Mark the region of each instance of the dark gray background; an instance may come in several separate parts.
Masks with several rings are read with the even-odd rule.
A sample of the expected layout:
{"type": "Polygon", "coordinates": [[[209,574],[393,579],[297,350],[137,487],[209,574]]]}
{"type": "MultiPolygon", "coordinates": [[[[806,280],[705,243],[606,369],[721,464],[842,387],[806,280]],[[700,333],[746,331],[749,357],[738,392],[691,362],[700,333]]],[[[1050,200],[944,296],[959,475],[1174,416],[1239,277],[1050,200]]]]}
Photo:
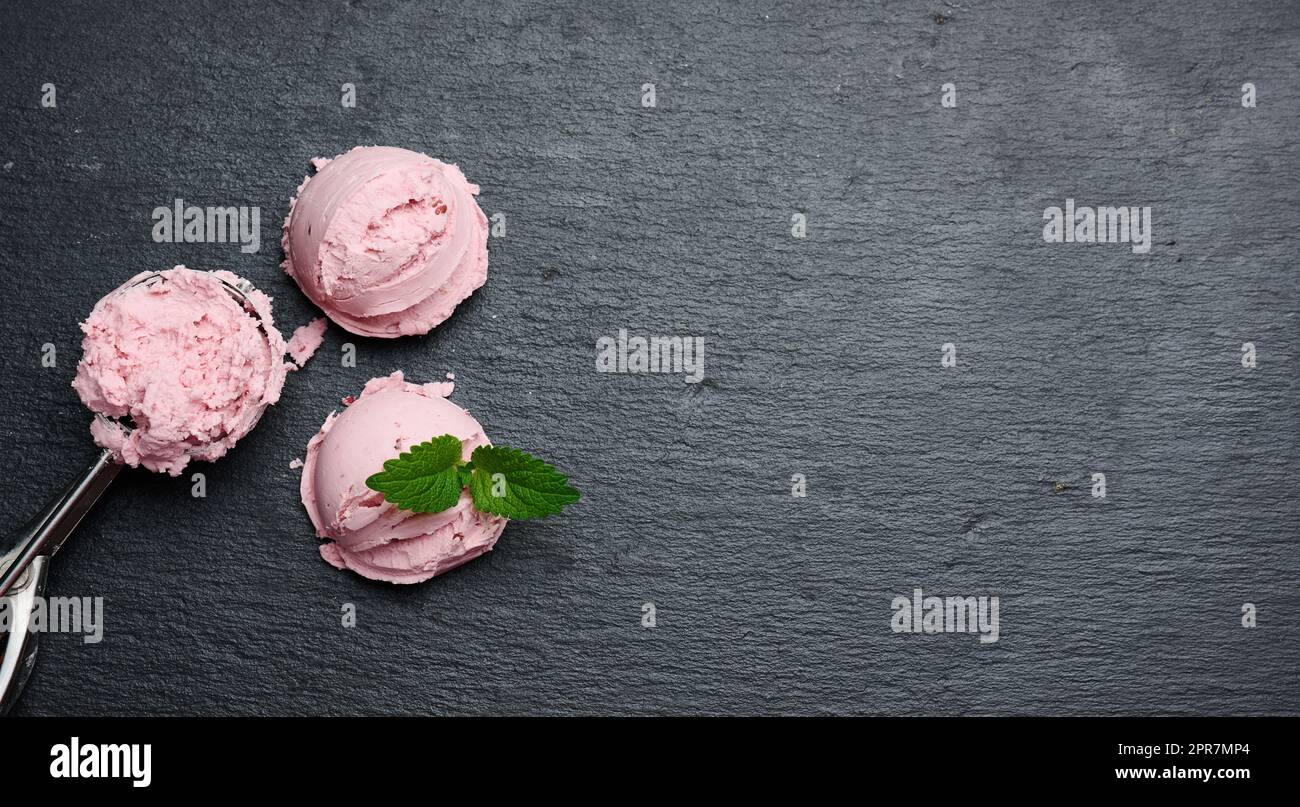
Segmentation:
{"type": "Polygon", "coordinates": [[[0,21],[0,262],[11,303],[0,324],[4,453],[9,464],[0,522],[18,525],[93,454],[87,416],[70,387],[80,346],[77,325],[99,297],[136,272],[178,264],[235,270],[271,294],[284,333],[317,313],[279,268],[278,226],[311,158],[369,143],[411,147],[458,164],[481,186],[484,211],[507,215],[508,237],[492,241],[489,283],[432,335],[392,342],[352,338],[332,325],[321,352],[230,457],[206,467],[208,498],[191,499],[189,481],[127,471],[55,562],[51,594],[105,597],[105,641],[49,635],[19,714],[256,713],[1295,713],[1300,702],[1300,506],[1296,501],[1300,291],[1296,270],[1300,26],[1294,7],[1274,2],[758,4],[604,3],[585,9],[542,3],[87,3],[7,3],[0,21]],[[510,526],[495,552],[428,584],[402,588],[368,582],[321,562],[289,465],[341,397],[398,367],[418,381],[458,374],[456,395],[495,439],[535,450],[570,472],[585,499],[560,518],[510,526]],[[890,600],[920,585],[930,594],[999,594],[1002,640],[892,634],[890,600]],[[594,373],[594,340],[619,329],[706,338],[706,380],[594,373]],[[1154,248],[1043,244],[1041,212],[1070,195],[1083,204],[1152,205],[1154,248]],[[260,205],[264,248],[249,256],[230,244],[153,244],[150,211],[179,197],[198,205],[260,205]],[[1109,498],[1089,498],[1091,472],[1108,474],[1109,498]],[[960,367],[940,368],[940,344],[958,344],[960,367]],[[1240,367],[1242,341],[1257,343],[1259,369],[1240,367]],[[940,108],[939,86],[957,84],[959,108],[940,108]],[[792,212],[807,212],[808,238],[790,237],[792,212]],[[1258,629],[1240,627],[1242,603],[1258,604],[1258,629]],[[1244,81],[1259,86],[1259,108],[1240,107],[1244,81]],[[358,367],[340,367],[340,344],[358,344],[358,367]],[[340,628],[341,604],[356,603],[360,626],[340,628]],[[808,474],[808,498],[790,497],[791,474],[808,474]],[[58,109],[39,107],[43,83],[57,84],[58,109]],[[658,108],[640,108],[642,83],[657,84],[658,108]],[[339,106],[341,83],[357,84],[357,108],[339,106]],[[42,343],[58,346],[58,368],[40,368],[42,343]],[[644,602],[657,604],[658,628],[640,627],[644,602]]]}

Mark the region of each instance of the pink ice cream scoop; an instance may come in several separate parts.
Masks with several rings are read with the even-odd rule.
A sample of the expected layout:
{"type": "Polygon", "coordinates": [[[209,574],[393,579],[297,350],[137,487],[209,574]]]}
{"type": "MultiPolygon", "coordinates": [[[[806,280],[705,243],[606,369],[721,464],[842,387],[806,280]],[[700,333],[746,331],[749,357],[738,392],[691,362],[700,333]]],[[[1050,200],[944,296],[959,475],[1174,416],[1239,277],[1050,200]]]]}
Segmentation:
{"type": "Polygon", "coordinates": [[[339,569],[350,569],[367,578],[395,583],[422,582],[492,550],[508,520],[480,512],[473,507],[469,491],[463,491],[457,506],[439,513],[414,513],[397,508],[364,484],[368,477],[382,470],[385,461],[437,436],[451,434],[462,440],[465,460],[477,446],[490,444],[480,425],[469,413],[447,400],[453,385],[446,382],[421,385],[405,382],[401,371],[369,381],[360,396],[340,414],[331,413],[317,435],[309,441],[300,487],[302,500],[318,536],[332,541],[321,545],[321,557],[339,569]]]}
{"type": "Polygon", "coordinates": [[[201,272],[178,266],[168,271],[142,273],[102,299],[83,324],[83,353],[73,385],[84,404],[99,416],[90,425],[94,440],[123,463],[177,476],[191,459],[214,460],[225,455],[257,423],[266,407],[278,400],[286,377],[285,342],[273,324],[269,298],[229,271],[201,272]]]}
{"type": "Polygon", "coordinates": [[[449,317],[459,303],[487,281],[487,219],[474,198],[480,188],[468,182],[459,168],[416,152],[390,147],[358,147],[332,160],[315,159],[318,173],[303,182],[286,218],[282,243],[286,257],[283,266],[307,296],[340,326],[358,335],[380,337],[425,334],[449,317]]]}
{"type": "MultiPolygon", "coordinates": [[[[0,715],[16,700],[31,669],[36,647],[36,633],[30,618],[44,593],[50,561],[126,462],[177,476],[190,460],[220,458],[257,423],[266,407],[278,399],[286,376],[285,343],[273,324],[268,298],[230,272],[198,272],[179,266],[167,271],[141,273],[100,301],[83,324],[83,353],[73,385],[84,403],[96,413],[90,431],[102,450],[70,485],[18,532],[0,536],[0,596],[8,599],[16,620],[0,638],[0,715]]],[[[297,359],[303,362],[319,341],[309,325],[299,339],[297,359]]]]}

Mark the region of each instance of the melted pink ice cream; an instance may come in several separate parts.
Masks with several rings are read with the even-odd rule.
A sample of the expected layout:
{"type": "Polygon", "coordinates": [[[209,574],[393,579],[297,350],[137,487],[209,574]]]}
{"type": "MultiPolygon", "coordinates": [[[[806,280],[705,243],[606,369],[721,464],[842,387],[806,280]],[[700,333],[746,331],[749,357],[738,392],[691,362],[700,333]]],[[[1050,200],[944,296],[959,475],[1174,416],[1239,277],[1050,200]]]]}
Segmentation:
{"type": "Polygon", "coordinates": [[[319,172],[302,183],[286,217],[282,242],[286,257],[283,266],[307,296],[340,326],[361,336],[388,337],[427,333],[450,316],[457,305],[487,280],[487,220],[474,198],[480,188],[468,182],[459,168],[415,152],[392,147],[358,147],[332,160],[315,159],[319,172]]]}
{"type": "Polygon", "coordinates": [[[152,273],[142,273],[102,299],[83,324],[83,353],[73,385],[86,407],[109,418],[130,419],[131,432],[96,417],[90,428],[97,445],[114,452],[121,462],[177,476],[191,459],[214,460],[224,455],[255,426],[265,407],[278,401],[285,379],[285,343],[273,324],[269,298],[255,289],[247,294],[266,328],[235,299],[221,281],[237,286],[244,282],[231,272],[199,272],[180,266],[160,273],[164,280],[136,283],[152,273]]]}
{"type": "Polygon", "coordinates": [[[463,440],[463,457],[467,460],[475,447],[490,444],[478,422],[464,410],[447,400],[453,385],[449,383],[414,384],[405,382],[401,371],[368,382],[359,398],[340,414],[331,413],[318,434],[310,440],[300,486],[301,498],[319,537],[333,540],[320,546],[322,558],[339,569],[350,569],[367,578],[395,583],[415,583],[425,581],[491,550],[508,521],[504,518],[475,511],[466,490],[455,507],[437,514],[412,513],[395,507],[365,485],[367,477],[384,469],[383,463],[418,444],[447,433],[463,440]]]}

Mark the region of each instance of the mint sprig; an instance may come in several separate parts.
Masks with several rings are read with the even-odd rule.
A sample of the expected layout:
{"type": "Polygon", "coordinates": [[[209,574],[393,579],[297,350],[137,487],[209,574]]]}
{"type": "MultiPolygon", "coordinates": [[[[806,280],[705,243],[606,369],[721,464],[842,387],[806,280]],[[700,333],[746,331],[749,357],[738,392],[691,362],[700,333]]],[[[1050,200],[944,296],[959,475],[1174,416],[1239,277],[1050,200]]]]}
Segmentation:
{"type": "Polygon", "coordinates": [[[365,485],[383,495],[385,500],[404,510],[420,513],[438,513],[456,505],[463,488],[469,487],[474,508],[482,512],[517,520],[535,519],[556,514],[580,499],[580,493],[568,484],[568,478],[546,462],[521,450],[505,446],[478,446],[467,463],[461,460],[461,440],[448,433],[416,446],[383,464],[384,470],[369,477],[365,485]]]}

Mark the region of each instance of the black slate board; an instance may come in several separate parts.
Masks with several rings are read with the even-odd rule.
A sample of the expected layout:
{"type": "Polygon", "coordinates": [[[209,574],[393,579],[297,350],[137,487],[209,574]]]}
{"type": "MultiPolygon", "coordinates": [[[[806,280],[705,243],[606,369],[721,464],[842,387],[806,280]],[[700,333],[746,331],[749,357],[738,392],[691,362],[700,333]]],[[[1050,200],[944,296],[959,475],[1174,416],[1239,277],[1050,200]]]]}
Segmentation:
{"type": "Polygon", "coordinates": [[[1296,269],[1300,21],[1273,2],[1090,3],[1077,7],[1001,2],[600,4],[583,10],[553,3],[225,2],[202,8],[147,1],[9,3],[0,16],[0,261],[11,305],[0,323],[4,452],[9,466],[0,522],[17,525],[92,455],[87,416],[69,386],[79,351],[78,323],[101,295],[137,271],[179,264],[236,270],[272,295],[285,333],[316,313],[279,268],[278,226],[311,158],[373,143],[415,148],[461,165],[508,231],[492,242],[490,282],[431,336],[390,342],[351,338],[337,328],[254,434],[206,473],[208,497],[192,499],[189,481],[127,471],[55,562],[51,594],[105,597],[105,641],[49,635],[19,714],[662,713],[1296,713],[1300,697],[1300,507],[1296,496],[1300,293],[1296,269]],[[495,552],[426,585],[401,588],[367,582],[322,563],[289,464],[341,397],[398,367],[420,381],[457,373],[456,399],[497,439],[536,449],[573,474],[585,500],[562,518],[511,526],[495,552]],[[918,586],[933,594],[999,594],[1001,641],[892,633],[890,601],[918,586]],[[1041,213],[1071,196],[1083,203],[1152,205],[1153,249],[1042,243],[1041,213]],[[261,206],[263,249],[249,256],[228,244],[154,244],[149,212],[179,197],[196,204],[261,206]],[[619,330],[706,338],[706,379],[594,373],[594,342],[619,330]],[[1107,473],[1108,498],[1088,495],[1092,472],[1107,473]],[[808,214],[808,238],[791,238],[791,213],[808,214]],[[958,368],[940,367],[941,343],[958,345],[958,368]],[[791,474],[808,475],[808,498],[790,497],[791,474]],[[940,85],[957,84],[958,108],[941,108],[940,85]],[[1243,341],[1257,344],[1258,368],[1240,366],[1243,341]],[[339,366],[344,341],[358,344],[357,367],[339,366]],[[1258,108],[1241,107],[1242,83],[1258,85],[1258,108]],[[357,85],[356,109],[340,106],[341,83],[357,85]],[[342,604],[356,604],[359,626],[340,627],[342,604]],[[40,107],[44,83],[57,85],[57,109],[40,107]],[[1240,626],[1245,602],[1258,606],[1258,628],[1240,626]],[[640,106],[644,82],[656,83],[657,107],[640,106]],[[57,346],[57,368],[40,367],[45,342],[57,346]],[[640,625],[645,602],[657,605],[657,627],[640,625]]]}

